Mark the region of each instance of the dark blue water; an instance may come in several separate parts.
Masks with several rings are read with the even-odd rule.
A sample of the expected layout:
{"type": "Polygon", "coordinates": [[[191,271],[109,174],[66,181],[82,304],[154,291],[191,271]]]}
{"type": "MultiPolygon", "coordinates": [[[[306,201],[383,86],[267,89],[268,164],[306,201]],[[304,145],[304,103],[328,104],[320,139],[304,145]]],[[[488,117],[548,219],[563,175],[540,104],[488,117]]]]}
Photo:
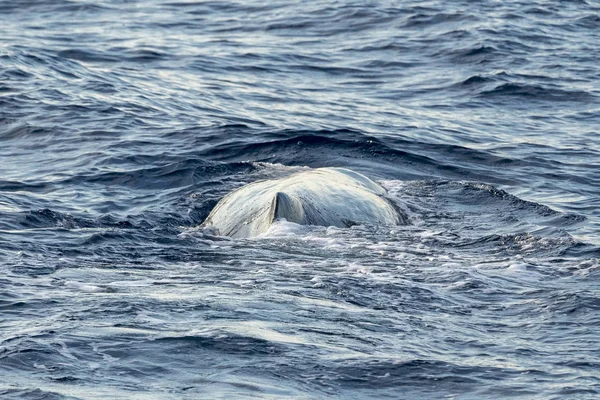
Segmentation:
{"type": "Polygon", "coordinates": [[[600,4],[596,1],[455,1],[170,2],[161,0],[8,0],[0,2],[0,397],[24,399],[172,399],[188,398],[351,399],[480,398],[589,399],[600,397],[600,4]],[[213,236],[198,227],[221,196],[246,183],[322,166],[345,166],[379,180],[412,223],[405,227],[357,226],[348,229],[298,226],[280,221],[265,237],[243,241],[213,236]]]}

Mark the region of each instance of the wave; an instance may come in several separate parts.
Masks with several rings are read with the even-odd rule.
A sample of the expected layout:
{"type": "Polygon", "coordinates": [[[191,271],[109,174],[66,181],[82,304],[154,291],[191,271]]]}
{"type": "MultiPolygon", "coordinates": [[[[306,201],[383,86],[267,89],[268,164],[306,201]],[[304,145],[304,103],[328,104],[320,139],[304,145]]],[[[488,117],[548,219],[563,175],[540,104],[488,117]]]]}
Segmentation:
{"type": "Polygon", "coordinates": [[[579,90],[569,90],[549,87],[540,85],[520,83],[503,83],[492,89],[484,91],[479,94],[479,98],[485,98],[490,99],[502,97],[520,97],[537,101],[558,102],[580,102],[597,101],[597,97],[588,92],[579,90]]]}
{"type": "Polygon", "coordinates": [[[137,63],[141,63],[163,61],[169,58],[168,54],[156,50],[144,49],[136,49],[132,50],[125,48],[114,47],[105,52],[95,51],[88,49],[75,49],[63,50],[57,53],[58,57],[66,59],[84,62],[107,63],[126,62],[137,63]]]}
{"type": "Polygon", "coordinates": [[[0,5],[0,13],[19,13],[26,9],[34,12],[59,13],[65,12],[70,13],[83,13],[88,12],[92,13],[100,11],[107,11],[112,9],[105,4],[100,4],[82,3],[77,1],[67,0],[62,0],[59,2],[48,0],[17,0],[9,2],[2,2],[0,5]]]}

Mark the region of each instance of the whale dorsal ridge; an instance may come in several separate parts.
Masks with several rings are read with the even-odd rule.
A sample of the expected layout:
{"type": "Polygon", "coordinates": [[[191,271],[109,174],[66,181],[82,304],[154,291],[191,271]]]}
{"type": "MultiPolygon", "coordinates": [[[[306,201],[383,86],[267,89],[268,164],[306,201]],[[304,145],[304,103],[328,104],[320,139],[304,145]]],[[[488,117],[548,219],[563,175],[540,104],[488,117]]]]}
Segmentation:
{"type": "Polygon", "coordinates": [[[301,201],[294,195],[288,194],[284,192],[277,192],[273,198],[272,209],[273,214],[272,221],[283,218],[290,222],[301,224],[305,223],[305,212],[301,201]]]}

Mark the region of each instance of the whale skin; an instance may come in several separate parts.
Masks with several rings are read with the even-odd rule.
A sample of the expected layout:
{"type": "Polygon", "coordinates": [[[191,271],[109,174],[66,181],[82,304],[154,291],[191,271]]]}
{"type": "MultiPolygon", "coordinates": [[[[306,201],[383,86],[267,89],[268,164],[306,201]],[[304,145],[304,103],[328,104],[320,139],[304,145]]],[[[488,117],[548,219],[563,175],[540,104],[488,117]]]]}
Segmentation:
{"type": "Polygon", "coordinates": [[[360,173],[344,168],[318,168],[296,173],[284,178],[253,182],[230,193],[220,200],[201,226],[215,229],[219,235],[237,238],[247,238],[259,236],[267,231],[275,220],[282,219],[299,224],[344,227],[365,223],[380,225],[401,225],[407,223],[407,218],[391,201],[384,197],[386,191],[382,186],[360,173]]]}

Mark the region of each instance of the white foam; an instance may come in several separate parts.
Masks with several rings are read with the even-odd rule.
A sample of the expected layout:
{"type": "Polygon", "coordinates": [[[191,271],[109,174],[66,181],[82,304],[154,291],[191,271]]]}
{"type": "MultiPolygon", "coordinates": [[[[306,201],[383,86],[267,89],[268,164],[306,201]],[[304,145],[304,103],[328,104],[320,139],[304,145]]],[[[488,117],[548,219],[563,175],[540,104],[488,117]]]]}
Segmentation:
{"type": "Polygon", "coordinates": [[[9,203],[0,201],[0,212],[19,212],[23,211],[23,210],[10,204],[9,203]]]}
{"type": "Polygon", "coordinates": [[[517,273],[526,272],[527,270],[527,263],[519,262],[518,263],[514,263],[509,265],[507,269],[506,267],[506,271],[511,272],[517,273]]]}
{"type": "Polygon", "coordinates": [[[107,291],[104,288],[97,286],[84,283],[75,281],[65,281],[64,286],[78,291],[91,293],[107,291]]]}
{"type": "Polygon", "coordinates": [[[282,218],[275,221],[273,223],[266,232],[265,232],[256,237],[259,238],[263,238],[286,237],[304,235],[308,233],[315,228],[311,226],[297,224],[286,220],[282,218]]]}
{"type": "Polygon", "coordinates": [[[357,273],[361,275],[369,274],[372,272],[373,268],[369,266],[365,266],[354,262],[351,262],[348,266],[348,271],[357,273]]]}

